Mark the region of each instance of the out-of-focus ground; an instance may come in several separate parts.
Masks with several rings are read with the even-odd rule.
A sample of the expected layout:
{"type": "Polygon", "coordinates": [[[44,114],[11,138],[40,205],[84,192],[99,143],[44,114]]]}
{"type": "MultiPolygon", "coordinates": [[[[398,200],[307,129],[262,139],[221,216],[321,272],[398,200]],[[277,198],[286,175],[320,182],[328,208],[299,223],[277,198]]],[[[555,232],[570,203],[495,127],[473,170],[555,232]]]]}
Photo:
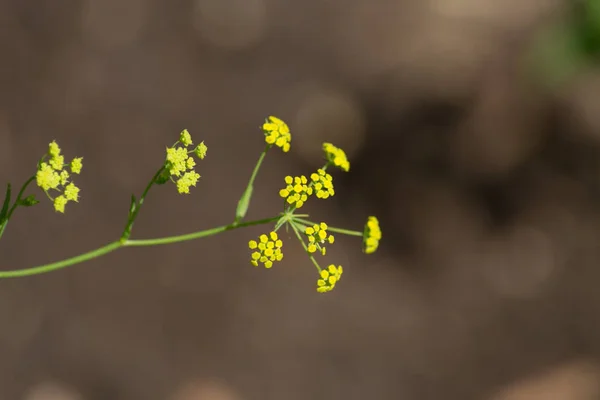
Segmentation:
{"type": "Polygon", "coordinates": [[[385,238],[379,251],[370,257],[361,254],[359,241],[339,237],[328,257],[345,268],[344,278],[333,293],[317,295],[313,267],[291,237],[285,244],[286,261],[271,270],[255,269],[248,262],[247,240],[261,233],[260,228],[237,231],[203,240],[156,248],[128,249],[55,273],[25,279],[0,281],[0,399],[49,400],[414,399],[481,400],[600,399],[600,200],[598,183],[600,178],[600,73],[588,69],[557,91],[549,91],[522,75],[521,61],[534,32],[563,11],[561,1],[428,0],[360,1],[205,0],[172,2],[153,0],[47,0],[33,2],[2,0],[0,4],[0,183],[25,181],[50,140],[57,139],[68,156],[84,155],[80,205],[69,205],[66,215],[54,214],[48,202],[17,212],[0,244],[2,269],[30,267],[84,252],[117,238],[124,223],[130,194],[140,192],[180,130],[186,128],[209,145],[209,157],[198,166],[203,180],[190,196],[177,196],[171,185],[153,191],[133,232],[139,238],[183,233],[230,222],[239,195],[263,146],[259,125],[269,113],[285,119],[293,130],[291,154],[271,151],[259,176],[249,218],[261,218],[279,210],[278,190],[285,174],[309,172],[320,163],[320,142],[330,141],[345,149],[353,162],[350,174],[335,173],[337,194],[332,200],[307,206],[315,219],[325,219],[332,225],[361,228],[367,215],[379,215],[385,238]]]}

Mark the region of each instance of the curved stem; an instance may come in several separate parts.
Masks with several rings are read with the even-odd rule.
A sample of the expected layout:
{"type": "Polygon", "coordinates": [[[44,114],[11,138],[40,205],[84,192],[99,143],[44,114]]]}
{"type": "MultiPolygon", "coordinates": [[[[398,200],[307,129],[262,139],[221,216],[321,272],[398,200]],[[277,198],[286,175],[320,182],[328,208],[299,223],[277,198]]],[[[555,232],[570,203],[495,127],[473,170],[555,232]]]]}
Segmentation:
{"type": "Polygon", "coordinates": [[[306,252],[313,263],[319,272],[321,271],[321,267],[319,265],[316,260],[308,250],[308,247],[307,247],[296,226],[293,222],[289,222],[296,235],[298,239],[301,243],[306,252]]]}
{"type": "Polygon", "coordinates": [[[235,223],[192,233],[182,235],[159,238],[152,239],[132,240],[128,240],[124,242],[124,246],[149,246],[162,245],[186,241],[192,240],[204,237],[212,236],[219,233],[239,228],[264,224],[278,220],[280,216],[258,220],[239,223],[235,223]]]}
{"type": "Polygon", "coordinates": [[[125,242],[129,237],[131,235],[131,231],[140,209],[144,202],[146,196],[160,174],[165,170],[165,166],[163,164],[154,175],[146,187],[141,196],[139,200],[135,205],[135,209],[130,214],[128,217],[127,223],[125,227],[121,236],[121,242],[125,242]]]}
{"type": "Polygon", "coordinates": [[[183,235],[162,238],[139,240],[121,240],[112,242],[102,247],[67,259],[52,263],[30,268],[18,270],[0,271],[0,279],[9,278],[15,278],[42,274],[54,271],[105,255],[122,247],[147,246],[175,243],[214,235],[226,231],[244,227],[269,223],[278,220],[280,216],[274,217],[242,223],[236,225],[232,224],[183,235]]]}
{"type": "Polygon", "coordinates": [[[86,261],[95,258],[99,257],[115,250],[122,246],[122,245],[118,240],[102,247],[61,261],[27,269],[7,271],[0,271],[0,279],[22,277],[41,274],[50,272],[86,261]]]}
{"type": "MultiPolygon", "coordinates": [[[[363,236],[363,232],[334,227],[328,226],[327,230],[332,232],[353,236],[358,236],[362,237],[363,236]]],[[[308,220],[307,220],[300,218],[294,218],[294,220],[307,225],[311,226],[316,224],[315,222],[308,220]]]]}
{"type": "Polygon", "coordinates": [[[332,232],[353,236],[357,236],[361,237],[363,236],[363,232],[362,231],[358,231],[350,230],[339,228],[328,226],[327,230],[332,232]]]}

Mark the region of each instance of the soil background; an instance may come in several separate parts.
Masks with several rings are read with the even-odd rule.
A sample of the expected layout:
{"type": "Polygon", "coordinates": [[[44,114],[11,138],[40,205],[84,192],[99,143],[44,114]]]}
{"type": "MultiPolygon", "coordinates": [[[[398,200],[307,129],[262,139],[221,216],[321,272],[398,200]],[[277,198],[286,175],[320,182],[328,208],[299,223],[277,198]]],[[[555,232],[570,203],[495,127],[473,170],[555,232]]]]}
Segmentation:
{"type": "Polygon", "coordinates": [[[535,32],[563,13],[565,4],[557,1],[427,0],[318,1],[248,0],[88,0],[1,0],[0,5],[0,183],[18,185],[30,176],[50,140],[57,139],[67,157],[84,156],[80,204],[70,204],[64,216],[53,212],[48,201],[16,213],[0,243],[2,269],[27,268],[85,252],[117,238],[125,222],[130,194],[140,192],[164,158],[164,150],[184,127],[209,146],[208,156],[197,168],[203,178],[190,196],[179,196],[171,185],[153,189],[134,228],[134,237],[143,238],[178,234],[229,223],[240,195],[263,146],[259,125],[268,114],[287,120],[293,133],[292,152],[270,151],[258,178],[249,218],[267,217],[281,209],[277,192],[286,174],[309,174],[321,161],[321,143],[327,140],[345,149],[352,163],[351,173],[335,172],[336,196],[307,206],[311,215],[332,225],[361,229],[368,215],[378,215],[385,235],[378,253],[363,256],[358,239],[338,237],[327,258],[345,268],[344,278],[333,293],[317,295],[313,268],[293,239],[285,241],[285,261],[270,271],[251,267],[246,242],[262,232],[260,226],[178,245],[121,250],[90,262],[36,277],[0,281],[0,399],[53,400],[403,399],[413,400],[599,399],[600,344],[600,161],[600,73],[590,69],[553,92],[522,77],[522,59],[535,32]]]}

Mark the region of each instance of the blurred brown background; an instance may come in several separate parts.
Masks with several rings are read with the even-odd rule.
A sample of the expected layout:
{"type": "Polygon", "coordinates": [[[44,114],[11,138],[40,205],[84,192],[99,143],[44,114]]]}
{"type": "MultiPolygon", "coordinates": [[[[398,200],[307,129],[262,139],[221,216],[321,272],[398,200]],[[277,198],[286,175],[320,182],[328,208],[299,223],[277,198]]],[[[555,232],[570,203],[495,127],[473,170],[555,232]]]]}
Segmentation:
{"type": "Polygon", "coordinates": [[[600,73],[590,68],[553,91],[524,75],[521,61],[538,29],[564,14],[566,1],[404,0],[345,1],[221,0],[160,1],[156,0],[1,0],[0,11],[0,182],[18,185],[31,175],[48,142],[55,138],[69,157],[84,156],[81,204],[70,204],[65,215],[54,214],[48,201],[28,210],[19,209],[0,243],[2,269],[23,268],[54,261],[95,248],[118,237],[124,224],[130,194],[140,192],[164,157],[164,149],[184,127],[210,147],[207,159],[198,166],[203,179],[190,196],[177,196],[172,186],[155,188],[134,228],[134,237],[145,238],[189,232],[231,222],[238,197],[263,146],[259,125],[271,113],[288,121],[294,134],[291,153],[270,152],[259,176],[249,218],[267,217],[280,208],[277,192],[286,173],[308,173],[321,161],[320,143],[327,140],[345,149],[353,162],[350,174],[335,174],[337,194],[331,201],[309,205],[312,216],[338,226],[361,228],[367,215],[379,215],[385,238],[377,254],[367,257],[360,252],[360,240],[339,238],[329,258],[345,268],[344,278],[332,294],[317,295],[313,268],[293,240],[287,240],[285,261],[270,272],[250,266],[246,242],[262,229],[246,229],[198,241],[153,248],[126,249],[55,273],[25,279],[0,281],[0,399],[48,400],[419,399],[600,399],[600,247],[600,129],[600,73]]]}

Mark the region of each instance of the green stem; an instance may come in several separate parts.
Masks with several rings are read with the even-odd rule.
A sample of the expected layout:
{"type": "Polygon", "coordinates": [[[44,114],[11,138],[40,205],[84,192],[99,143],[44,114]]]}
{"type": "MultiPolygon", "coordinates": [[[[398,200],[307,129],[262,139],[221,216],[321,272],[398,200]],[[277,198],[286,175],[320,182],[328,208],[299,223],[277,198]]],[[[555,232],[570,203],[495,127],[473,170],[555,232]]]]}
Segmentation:
{"type": "Polygon", "coordinates": [[[308,248],[306,245],[295,224],[291,220],[290,224],[300,242],[311,260],[319,272],[322,270],[316,260],[308,250],[308,248]]]}
{"type": "Polygon", "coordinates": [[[99,257],[120,248],[122,245],[118,240],[107,245],[89,252],[57,262],[21,270],[0,271],[0,279],[7,278],[13,278],[22,277],[41,274],[50,272],[69,266],[76,264],[95,258],[99,257]]]}
{"type": "Polygon", "coordinates": [[[253,189],[253,185],[259,170],[266,155],[268,150],[270,149],[271,145],[267,145],[264,150],[261,154],[254,168],[250,178],[247,186],[238,202],[236,210],[235,223],[239,223],[245,216],[249,207],[250,202],[252,195],[253,189]]]}
{"type": "MultiPolygon", "coordinates": [[[[357,236],[361,237],[363,236],[363,232],[334,227],[328,226],[327,230],[332,232],[353,236],[357,236]]],[[[312,226],[316,224],[315,222],[299,218],[294,218],[295,221],[305,224],[308,226],[312,226]]]]}
{"type": "Polygon", "coordinates": [[[280,219],[280,216],[279,216],[258,220],[239,223],[235,223],[197,232],[182,235],[151,239],[135,240],[128,240],[124,242],[124,246],[149,246],[162,245],[180,242],[187,241],[210,236],[223,232],[239,228],[269,223],[280,219]]]}
{"type": "Polygon", "coordinates": [[[18,204],[21,199],[23,194],[27,187],[36,177],[37,176],[33,175],[23,184],[12,207],[11,207],[9,211],[6,215],[4,222],[0,227],[0,238],[1,238],[5,230],[9,220],[19,204],[18,204]]]}
{"type": "Polygon", "coordinates": [[[327,230],[332,232],[353,236],[357,236],[361,237],[363,236],[363,232],[359,231],[350,230],[328,226],[327,230]]]}
{"type": "Polygon", "coordinates": [[[121,241],[124,242],[130,237],[132,228],[136,218],[144,202],[146,196],[160,174],[165,170],[165,166],[163,164],[154,175],[146,187],[141,196],[139,200],[135,206],[135,210],[128,216],[128,220],[121,237],[121,241]]]}
{"type": "Polygon", "coordinates": [[[87,261],[105,255],[122,247],[147,246],[167,244],[186,241],[214,235],[226,231],[244,227],[269,223],[278,220],[280,216],[274,217],[242,223],[236,225],[232,224],[188,234],[170,237],[141,240],[122,240],[116,241],[97,249],[60,261],[31,268],[18,270],[0,271],[0,279],[9,278],[15,278],[41,274],[50,272],[87,261]]]}
{"type": "Polygon", "coordinates": [[[248,186],[252,186],[253,185],[259,170],[264,159],[271,145],[267,145],[265,149],[261,154],[258,161],[254,168],[248,184],[248,186]]]}

